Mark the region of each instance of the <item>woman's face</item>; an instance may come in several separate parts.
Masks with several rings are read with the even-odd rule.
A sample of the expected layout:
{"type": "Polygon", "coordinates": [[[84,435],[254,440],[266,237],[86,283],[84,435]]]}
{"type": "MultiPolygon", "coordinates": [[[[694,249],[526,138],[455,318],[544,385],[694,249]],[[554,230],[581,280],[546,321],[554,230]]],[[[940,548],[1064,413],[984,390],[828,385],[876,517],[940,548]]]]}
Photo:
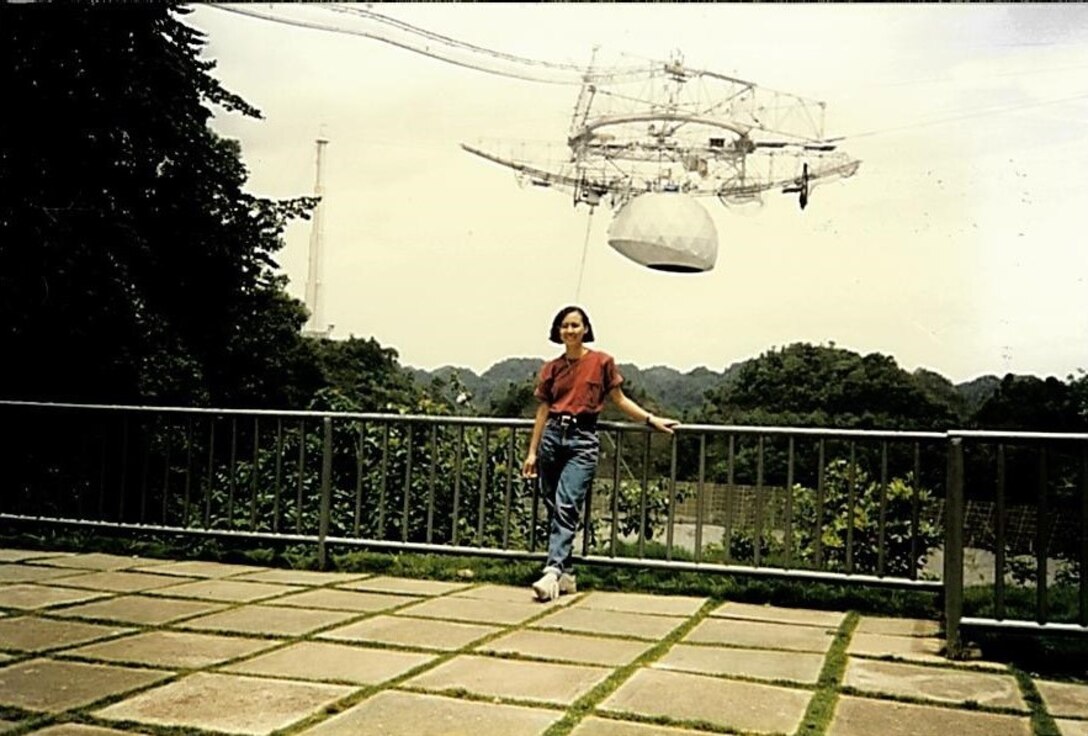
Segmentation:
{"type": "Polygon", "coordinates": [[[562,317],[559,328],[559,334],[564,345],[580,345],[587,331],[584,322],[584,318],[580,311],[576,310],[572,310],[562,317]]]}

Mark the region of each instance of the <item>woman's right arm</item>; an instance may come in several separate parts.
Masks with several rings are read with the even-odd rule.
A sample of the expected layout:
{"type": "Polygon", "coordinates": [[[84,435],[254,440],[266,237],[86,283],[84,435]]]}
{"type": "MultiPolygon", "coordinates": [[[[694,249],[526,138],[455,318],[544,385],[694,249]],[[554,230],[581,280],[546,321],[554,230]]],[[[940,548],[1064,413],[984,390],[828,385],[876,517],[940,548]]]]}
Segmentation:
{"type": "Polygon", "coordinates": [[[522,477],[536,477],[537,473],[537,451],[550,408],[548,403],[541,401],[538,405],[536,412],[532,435],[527,456],[523,464],[522,473],[522,477]]]}

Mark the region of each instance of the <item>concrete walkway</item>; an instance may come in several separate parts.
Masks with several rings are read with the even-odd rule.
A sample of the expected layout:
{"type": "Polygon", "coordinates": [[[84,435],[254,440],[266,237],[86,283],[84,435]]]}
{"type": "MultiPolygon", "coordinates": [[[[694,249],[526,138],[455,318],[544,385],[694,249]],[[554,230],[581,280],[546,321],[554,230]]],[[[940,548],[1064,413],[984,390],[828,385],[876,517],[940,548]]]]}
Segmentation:
{"type": "MultiPolygon", "coordinates": [[[[534,602],[527,588],[414,580],[359,574],[307,572],[202,562],[0,549],[0,733],[96,736],[124,733],[164,734],[181,728],[210,733],[382,736],[573,734],[577,736],[680,736],[711,732],[796,734],[806,722],[823,722],[832,736],[946,734],[992,736],[1032,734],[1032,725],[1021,684],[1002,665],[984,662],[952,663],[941,658],[935,622],[850,616],[843,612],[776,608],[729,602],[719,606],[700,598],[585,591],[545,605],[534,602]]],[[[1088,736],[1088,686],[1036,680],[1034,685],[1063,736],[1088,736]]]]}

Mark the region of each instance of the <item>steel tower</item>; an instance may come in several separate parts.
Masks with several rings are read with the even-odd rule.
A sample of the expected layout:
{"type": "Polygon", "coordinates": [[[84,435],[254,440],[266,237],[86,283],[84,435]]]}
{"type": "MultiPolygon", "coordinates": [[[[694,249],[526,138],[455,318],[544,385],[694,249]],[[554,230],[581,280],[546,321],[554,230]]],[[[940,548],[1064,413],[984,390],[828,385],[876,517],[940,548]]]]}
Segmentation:
{"type": "Polygon", "coordinates": [[[313,211],[309,249],[308,272],[305,295],[305,304],[309,313],[309,318],[303,328],[303,334],[312,337],[328,337],[333,326],[326,323],[324,312],[323,277],[323,248],[324,244],[323,219],[324,202],[323,163],[324,148],[329,141],[323,137],[317,137],[316,142],[316,172],[314,194],[320,200],[313,211]]]}

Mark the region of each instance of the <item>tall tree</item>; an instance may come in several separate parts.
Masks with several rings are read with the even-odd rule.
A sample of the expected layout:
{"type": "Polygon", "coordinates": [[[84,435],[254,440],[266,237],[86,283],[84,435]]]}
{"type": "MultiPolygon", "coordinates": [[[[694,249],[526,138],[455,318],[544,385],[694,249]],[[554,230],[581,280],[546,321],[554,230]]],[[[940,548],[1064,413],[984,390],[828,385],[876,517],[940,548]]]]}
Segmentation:
{"type": "Polygon", "coordinates": [[[112,6],[5,6],[0,9],[0,43],[7,113],[0,117],[0,302],[0,339],[6,359],[0,362],[0,393],[9,398],[119,402],[184,402],[270,406],[299,405],[321,379],[312,362],[312,349],[297,334],[306,314],[300,303],[285,294],[273,260],[287,219],[304,214],[312,200],[269,201],[244,192],[247,173],[236,142],[220,138],[207,127],[213,107],[256,117],[259,112],[223,88],[210,74],[214,63],[200,58],[203,36],[180,21],[186,10],[166,5],[127,4],[112,6]]]}

